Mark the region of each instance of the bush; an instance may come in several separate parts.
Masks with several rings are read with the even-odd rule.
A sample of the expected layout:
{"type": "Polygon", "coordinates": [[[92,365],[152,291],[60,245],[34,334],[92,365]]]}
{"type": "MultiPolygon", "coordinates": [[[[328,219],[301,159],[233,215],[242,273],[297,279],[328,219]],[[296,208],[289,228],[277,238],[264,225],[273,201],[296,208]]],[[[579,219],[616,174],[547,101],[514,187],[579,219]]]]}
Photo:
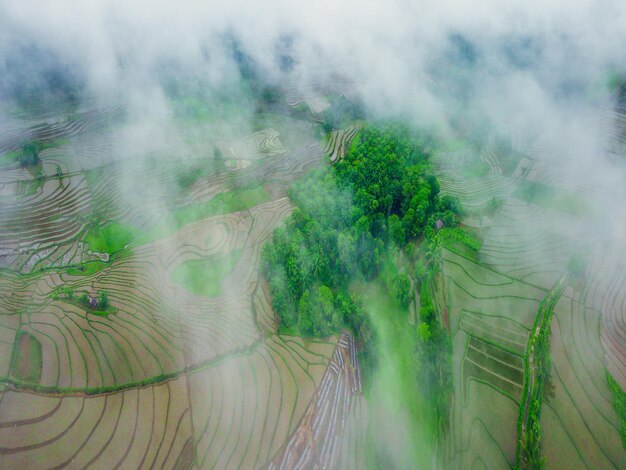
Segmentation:
{"type": "Polygon", "coordinates": [[[399,303],[405,308],[409,306],[411,299],[411,285],[409,277],[404,273],[399,273],[394,276],[393,282],[393,290],[394,296],[399,303]]]}
{"type": "Polygon", "coordinates": [[[40,163],[39,152],[42,146],[40,142],[34,140],[28,141],[22,143],[20,151],[18,156],[18,160],[22,167],[35,166],[40,163]]]}
{"type": "Polygon", "coordinates": [[[626,393],[615,379],[607,371],[607,378],[609,386],[613,396],[613,406],[621,422],[620,433],[624,449],[626,450],[626,393]]]}
{"type": "Polygon", "coordinates": [[[109,304],[108,294],[106,290],[101,290],[103,291],[99,291],[98,296],[97,308],[100,310],[105,310],[108,308],[109,304]]]}
{"type": "Polygon", "coordinates": [[[418,328],[418,335],[421,341],[423,342],[427,342],[431,339],[432,333],[430,327],[428,323],[421,323],[418,328]]]}

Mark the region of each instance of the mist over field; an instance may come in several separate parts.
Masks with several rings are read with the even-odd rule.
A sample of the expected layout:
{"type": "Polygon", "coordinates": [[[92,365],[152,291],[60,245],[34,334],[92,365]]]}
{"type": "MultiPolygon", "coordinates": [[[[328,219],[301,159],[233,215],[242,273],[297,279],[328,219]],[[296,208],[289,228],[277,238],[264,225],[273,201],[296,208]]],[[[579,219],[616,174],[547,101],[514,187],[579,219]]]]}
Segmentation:
{"type": "Polygon", "coordinates": [[[304,92],[319,82],[355,88],[371,118],[404,116],[413,124],[444,135],[484,133],[488,130],[514,130],[525,136],[539,136],[581,170],[580,175],[594,175],[576,184],[594,186],[595,191],[614,187],[601,182],[621,178],[621,171],[601,160],[615,134],[609,120],[616,96],[607,84],[624,73],[625,7],[620,1],[553,2],[474,2],[470,5],[450,0],[427,6],[417,2],[317,2],[313,4],[274,1],[256,5],[245,2],[199,5],[194,2],[136,2],[96,1],[77,6],[70,2],[25,1],[2,4],[0,64],[3,79],[0,85],[5,111],[17,100],[50,93],[74,100],[94,99],[125,104],[129,125],[121,138],[125,154],[147,150],[177,139],[176,131],[171,129],[172,97],[167,88],[186,82],[205,99],[236,104],[238,124],[251,126],[255,108],[248,91],[237,88],[243,70],[271,85],[288,83],[304,92]]]}
{"type": "MultiPolygon", "coordinates": [[[[0,423],[21,423],[30,399],[57,393],[95,404],[101,397],[148,394],[189,431],[162,430],[169,451],[149,447],[134,463],[190,468],[320,468],[327,464],[335,468],[474,468],[535,468],[524,452],[532,446],[531,423],[541,423],[541,455],[548,468],[619,468],[623,463],[626,372],[626,222],[626,2],[617,1],[526,1],[352,2],[234,1],[224,2],[94,0],[86,2],[0,1],[0,293],[1,339],[8,357],[0,366],[0,423]],[[390,203],[385,218],[372,216],[373,242],[366,246],[358,220],[363,189],[350,179],[359,171],[340,166],[382,140],[405,160],[403,170],[429,182],[430,220],[410,237],[404,220],[402,243],[392,244],[392,210],[406,213],[413,196],[390,203]],[[335,231],[333,249],[364,245],[359,258],[381,256],[373,275],[351,258],[353,269],[334,287],[315,281],[324,268],[309,266],[316,245],[307,239],[316,223],[335,231]],[[289,263],[280,257],[286,246],[312,279],[288,308],[281,306],[279,281],[291,283],[289,263]],[[288,323],[281,309],[298,316],[328,307],[344,316],[327,331],[288,323]],[[398,274],[406,277],[408,301],[397,301],[392,294],[398,274]],[[588,436],[606,432],[612,436],[579,453],[588,436]],[[75,348],[59,354],[60,337],[81,337],[75,348]],[[543,400],[543,415],[533,414],[530,396],[543,400]],[[393,140],[419,136],[410,151],[393,140]],[[546,347],[547,370],[534,375],[546,347]],[[167,397],[188,395],[188,409],[167,397]],[[394,129],[388,134],[367,134],[369,128],[394,129]],[[441,343],[425,354],[431,336],[441,343]],[[334,219],[323,208],[344,214],[334,219]],[[36,162],[24,162],[32,150],[36,162]]],[[[33,465],[43,457],[29,453],[28,444],[0,434],[0,466],[33,465]],[[17,463],[1,460],[19,452],[17,463]]],[[[112,457],[79,457],[81,450],[56,462],[115,466],[112,457]]],[[[396,190],[406,197],[408,176],[396,190]]]]}
{"type": "Polygon", "coordinates": [[[564,119],[602,101],[607,73],[620,73],[623,67],[624,7],[620,2],[508,2],[506,6],[487,1],[475,2],[470,6],[447,1],[428,8],[416,2],[366,3],[322,2],[312,5],[273,1],[260,6],[238,1],[225,5],[159,2],[155,3],[100,1],[78,6],[68,2],[49,3],[27,1],[3,5],[2,52],[5,93],[37,85],[40,92],[64,71],[69,82],[99,96],[136,97],[137,105],[148,106],[147,101],[158,107],[160,80],[168,70],[190,73],[214,87],[223,86],[239,74],[233,59],[234,48],[254,60],[254,66],[270,81],[289,75],[280,55],[287,53],[296,58],[301,86],[317,74],[353,73],[371,109],[379,111],[402,111],[438,123],[445,111],[456,111],[460,105],[477,115],[529,125],[540,120],[537,115],[564,119]]]}

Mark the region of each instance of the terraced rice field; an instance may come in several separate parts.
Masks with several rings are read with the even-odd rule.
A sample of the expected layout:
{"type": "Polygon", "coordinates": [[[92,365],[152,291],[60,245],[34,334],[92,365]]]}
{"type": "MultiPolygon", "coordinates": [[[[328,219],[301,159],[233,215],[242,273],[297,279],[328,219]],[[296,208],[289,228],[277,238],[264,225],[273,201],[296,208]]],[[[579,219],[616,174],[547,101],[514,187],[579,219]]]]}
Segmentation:
{"type": "Polygon", "coordinates": [[[331,463],[342,459],[357,469],[362,461],[359,433],[365,416],[355,344],[350,334],[313,341],[276,334],[276,321],[266,283],[259,275],[261,246],[293,209],[284,191],[295,178],[328,161],[321,146],[312,142],[286,148],[277,130],[268,129],[237,139],[224,138],[205,143],[201,154],[192,158],[175,149],[158,149],[145,155],[119,157],[111,122],[122,118],[121,108],[106,108],[64,119],[12,129],[0,138],[0,152],[14,152],[25,138],[67,139],[41,153],[38,175],[9,161],[0,169],[0,412],[0,468],[84,468],[250,468],[281,465],[293,457],[292,448],[298,448],[305,457],[331,463]],[[96,298],[104,290],[110,306],[103,312],[80,301],[82,294],[96,298]],[[315,446],[307,452],[292,443],[300,441],[308,422],[312,426],[315,446]],[[181,273],[191,270],[193,284],[181,273]],[[207,291],[197,273],[212,287],[207,291]]]}
{"type": "MultiPolygon", "coordinates": [[[[444,259],[445,293],[453,342],[454,359],[455,395],[451,418],[453,431],[444,445],[446,464],[456,468],[477,466],[487,468],[510,468],[515,462],[518,411],[525,378],[523,356],[532,322],[545,291],[539,287],[501,275],[451,252],[446,252],[444,259]]],[[[555,308],[552,326],[551,352],[553,368],[546,386],[542,416],[543,442],[548,468],[623,468],[626,458],[619,436],[620,421],[612,407],[612,398],[606,380],[606,370],[611,364],[601,340],[602,313],[580,302],[585,293],[574,291],[570,286],[555,308]]]]}
{"type": "Polygon", "coordinates": [[[359,130],[359,125],[352,125],[344,129],[335,130],[331,132],[324,150],[329,156],[332,163],[342,159],[345,155],[350,146],[351,141],[357,134],[359,130]]]}
{"type": "Polygon", "coordinates": [[[626,387],[626,314],[624,306],[624,271],[626,259],[621,247],[615,243],[607,243],[592,253],[592,260],[597,260],[596,256],[605,256],[603,265],[593,261],[589,263],[586,276],[589,280],[588,289],[584,293],[584,299],[585,305],[600,312],[599,328],[601,343],[603,347],[606,366],[610,372],[622,387],[626,387]]]}
{"type": "Polygon", "coordinates": [[[512,197],[499,210],[486,234],[480,253],[481,261],[515,278],[547,288],[555,282],[566,265],[569,258],[583,246],[583,242],[577,234],[584,234],[584,226],[578,231],[571,229],[581,224],[575,218],[554,210],[547,210],[534,204],[512,197]]]}
{"type": "MultiPolygon", "coordinates": [[[[355,341],[349,333],[314,341],[278,333],[268,286],[259,274],[261,247],[293,209],[285,191],[293,180],[322,165],[342,159],[359,129],[359,123],[330,132],[325,143],[286,138],[272,125],[246,136],[220,131],[186,149],[153,147],[140,154],[120,150],[121,107],[79,111],[71,118],[23,116],[23,125],[5,129],[0,145],[0,468],[116,467],[133,468],[366,468],[367,411],[355,341]],[[48,142],[35,168],[23,168],[13,160],[25,138],[48,142]],[[87,304],[105,290],[109,306],[102,310],[87,304]]],[[[552,372],[545,386],[541,419],[544,455],[549,468],[626,468],[626,453],[620,443],[619,421],[606,380],[606,370],[626,387],[626,263],[621,222],[611,222],[603,235],[588,226],[601,194],[576,184],[585,168],[563,168],[566,158],[543,140],[501,131],[477,153],[470,177],[466,167],[450,165],[440,175],[441,192],[459,197],[466,211],[465,224],[480,233],[482,248],[473,254],[452,245],[444,248],[436,298],[451,336],[454,395],[451,399],[449,432],[437,448],[439,468],[509,468],[515,465],[519,414],[527,375],[525,356],[531,331],[542,301],[574,255],[592,246],[582,278],[568,286],[553,311],[551,343],[552,372]],[[590,205],[576,205],[582,194],[590,205]]],[[[315,86],[285,86],[287,104],[296,108],[304,101],[313,120],[328,107],[325,93],[340,93],[352,101],[358,80],[323,75],[315,86]]]]}
{"type": "Polygon", "coordinates": [[[478,209],[484,206],[493,198],[504,198],[511,195],[516,186],[515,181],[496,174],[490,174],[472,180],[456,178],[452,175],[443,175],[440,179],[441,190],[445,193],[450,194],[459,198],[464,208],[469,211],[478,209]]]}
{"type": "Polygon", "coordinates": [[[446,302],[453,346],[453,375],[455,383],[455,396],[452,411],[452,431],[445,446],[447,464],[455,468],[468,468],[483,462],[487,468],[506,468],[515,464],[516,437],[516,424],[524,381],[523,356],[529,332],[541,300],[546,295],[544,290],[496,272],[451,251],[446,251],[443,258],[443,271],[446,302]]]}
{"type": "MultiPolygon", "coordinates": [[[[554,170],[566,156],[545,145],[536,149],[536,154],[541,157],[541,163],[535,166],[536,172],[528,174],[528,178],[579,196],[583,201],[584,221],[575,222],[575,215],[570,214],[562,216],[568,218],[560,220],[553,218],[549,230],[566,240],[576,238],[579,248],[584,241],[591,246],[588,256],[589,260],[585,274],[585,292],[580,301],[586,306],[600,312],[600,340],[605,353],[605,366],[617,379],[622,387],[626,387],[626,314],[624,307],[623,296],[624,269],[626,257],[623,247],[623,231],[621,222],[612,222],[600,230],[605,219],[594,215],[606,213],[606,200],[612,197],[607,193],[606,182],[592,179],[593,172],[589,172],[586,165],[563,167],[558,174],[554,170]],[[569,227],[568,233],[564,233],[558,227],[569,227]],[[544,156],[549,151],[550,158],[544,156]]],[[[620,221],[626,209],[621,199],[612,200],[611,216],[620,221]]],[[[599,158],[590,164],[605,167],[607,172],[612,172],[610,158],[599,158]]],[[[619,127],[621,121],[618,113],[612,115],[612,122],[619,127]]]]}
{"type": "Polygon", "coordinates": [[[294,433],[270,464],[269,469],[322,468],[363,468],[365,463],[362,442],[364,432],[362,416],[363,410],[361,383],[356,347],[352,336],[344,334],[340,339],[330,363],[312,400],[294,433]]]}
{"type": "Polygon", "coordinates": [[[265,130],[257,132],[243,139],[232,141],[219,141],[214,144],[222,151],[223,158],[230,158],[240,160],[253,160],[277,154],[284,153],[285,149],[279,139],[279,133],[273,129],[265,129],[265,130]]]}
{"type": "Polygon", "coordinates": [[[552,351],[553,367],[548,394],[541,417],[545,435],[546,462],[549,468],[622,468],[625,462],[624,451],[619,436],[620,423],[612,407],[612,397],[606,381],[606,364],[599,331],[600,313],[580,303],[580,293],[569,291],[570,296],[564,295],[555,308],[552,329],[552,351]]]}
{"type": "Polygon", "coordinates": [[[332,67],[319,67],[314,70],[305,70],[296,65],[291,72],[289,80],[281,86],[281,90],[287,104],[292,107],[297,108],[303,105],[315,117],[332,106],[328,96],[339,95],[349,101],[354,101],[357,97],[357,89],[362,81],[355,72],[349,61],[344,60],[341,64],[336,64],[332,67]]]}
{"type": "Polygon", "coordinates": [[[135,387],[114,393],[38,393],[4,390],[0,399],[0,464],[4,468],[75,466],[102,465],[107,467],[119,465],[129,468],[159,467],[190,468],[196,459],[198,468],[248,468],[270,460],[293,430],[321,380],[335,345],[333,340],[305,345],[299,339],[271,336],[248,352],[233,356],[214,367],[199,368],[169,380],[142,387],[135,387]]]}
{"type": "Polygon", "coordinates": [[[585,272],[579,280],[567,288],[553,311],[551,346],[552,370],[545,387],[541,417],[542,435],[542,452],[548,468],[625,468],[626,456],[619,434],[621,423],[612,406],[612,397],[605,378],[607,370],[626,387],[626,344],[623,290],[625,266],[620,231],[610,226],[599,239],[593,215],[602,196],[589,188],[602,187],[587,179],[588,186],[580,187],[582,168],[563,167],[567,157],[539,139],[532,146],[516,145],[520,154],[515,168],[504,171],[503,162],[491,144],[479,156],[487,169],[482,175],[463,178],[463,168],[451,168],[441,176],[441,191],[459,197],[468,214],[464,223],[482,232],[483,240],[477,257],[461,251],[445,251],[443,258],[444,298],[452,336],[454,386],[455,392],[451,414],[451,431],[441,446],[439,460],[444,468],[510,468],[516,464],[517,428],[522,392],[526,378],[524,353],[539,305],[551,287],[567,269],[570,258],[592,247],[585,272]],[[571,211],[570,198],[584,197],[586,203],[571,211]],[[487,210],[491,198],[501,201],[495,209],[487,210]],[[540,197],[530,192],[541,189],[540,197]]]}

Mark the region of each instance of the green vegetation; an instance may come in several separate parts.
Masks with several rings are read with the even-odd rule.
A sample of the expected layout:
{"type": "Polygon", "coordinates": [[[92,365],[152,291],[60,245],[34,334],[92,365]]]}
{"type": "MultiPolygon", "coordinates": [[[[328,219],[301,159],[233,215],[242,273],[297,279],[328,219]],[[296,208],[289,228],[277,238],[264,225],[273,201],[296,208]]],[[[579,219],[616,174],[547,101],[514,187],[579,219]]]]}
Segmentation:
{"type": "Polygon", "coordinates": [[[175,101],[177,114],[183,118],[191,121],[208,122],[214,119],[216,114],[214,107],[207,101],[194,97],[188,97],[180,98],[175,101]]]}
{"type": "Polygon", "coordinates": [[[11,152],[7,152],[0,156],[0,167],[12,165],[18,161],[19,152],[15,151],[11,152]]]}
{"type": "Polygon", "coordinates": [[[421,306],[419,313],[420,321],[418,328],[418,335],[420,342],[420,346],[417,350],[420,366],[419,372],[420,386],[430,405],[435,427],[435,436],[442,436],[447,429],[449,400],[450,396],[453,392],[452,373],[452,348],[449,336],[436,313],[436,309],[430,294],[431,290],[431,283],[435,283],[435,277],[439,274],[432,268],[429,279],[422,283],[420,296],[421,306]]]}
{"type": "Polygon", "coordinates": [[[173,281],[193,293],[197,295],[212,297],[216,297],[222,294],[222,283],[225,277],[230,273],[241,257],[242,249],[236,249],[226,253],[217,253],[205,258],[186,261],[177,266],[171,276],[173,281]]]}
{"type": "Polygon", "coordinates": [[[490,217],[494,217],[497,211],[501,208],[503,204],[503,200],[495,197],[492,197],[486,205],[485,211],[488,216],[490,217]]]}
{"type": "Polygon", "coordinates": [[[94,274],[100,271],[108,266],[109,264],[103,261],[96,260],[90,261],[71,267],[67,269],[67,273],[74,276],[86,276],[94,274]]]}
{"type": "Polygon", "coordinates": [[[263,270],[268,280],[273,297],[273,304],[280,317],[282,327],[297,330],[305,336],[328,336],[343,327],[343,316],[327,308],[329,302],[341,309],[347,309],[344,313],[351,312],[355,307],[347,291],[351,271],[356,269],[358,263],[368,263],[368,259],[357,256],[358,250],[369,249],[374,241],[364,235],[358,247],[356,239],[349,232],[352,207],[349,193],[339,189],[334,173],[330,171],[319,171],[296,184],[289,192],[297,207],[284,226],[275,230],[273,243],[265,245],[263,253],[263,270]],[[332,291],[329,286],[336,287],[332,291]]]}
{"type": "Polygon", "coordinates": [[[65,302],[81,307],[94,314],[103,316],[107,316],[112,313],[116,313],[118,310],[110,305],[107,290],[102,290],[98,291],[96,297],[92,297],[88,292],[81,292],[77,295],[72,289],[66,286],[55,289],[50,296],[55,300],[62,300],[65,302]]]}
{"type": "Polygon", "coordinates": [[[14,354],[12,375],[18,380],[30,383],[37,383],[40,381],[42,372],[42,348],[41,344],[35,337],[28,333],[23,332],[19,332],[15,341],[16,346],[14,354]]]}
{"type": "MultiPolygon", "coordinates": [[[[369,468],[394,468],[389,459],[400,460],[405,464],[404,468],[412,468],[415,462],[428,462],[431,458],[432,433],[436,422],[430,401],[423,398],[425,391],[423,380],[424,365],[419,351],[423,348],[423,344],[414,327],[407,323],[407,311],[397,301],[384,280],[385,272],[374,281],[357,283],[352,287],[359,299],[367,318],[376,334],[370,341],[377,343],[369,348],[373,351],[369,354],[377,357],[375,375],[370,372],[364,376],[364,391],[369,402],[376,408],[385,410],[384,418],[373,412],[369,422],[370,433],[367,445],[369,468]],[[407,448],[399,456],[396,447],[389,448],[389,440],[383,438],[387,428],[392,432],[396,418],[402,425],[402,430],[408,434],[407,448]]],[[[362,371],[364,365],[361,361],[362,371]]]]}
{"type": "Polygon", "coordinates": [[[195,203],[180,207],[175,209],[156,226],[148,232],[141,235],[132,241],[134,245],[140,245],[154,241],[176,231],[186,225],[203,219],[207,217],[246,210],[268,201],[272,198],[263,185],[255,183],[234,190],[218,194],[207,202],[195,203]]]}
{"type": "Polygon", "coordinates": [[[400,305],[407,309],[411,300],[411,285],[410,280],[407,274],[401,272],[396,274],[393,279],[392,287],[394,296],[400,305]]]}
{"type": "Polygon", "coordinates": [[[541,454],[542,427],[540,423],[541,409],[545,383],[550,373],[551,368],[550,345],[551,325],[553,311],[567,283],[567,278],[563,275],[555,284],[551,290],[541,303],[528,343],[524,360],[525,378],[518,422],[518,433],[517,468],[524,469],[540,469],[545,467],[545,459],[541,454]]]}
{"type": "Polygon", "coordinates": [[[365,128],[343,160],[330,170],[316,172],[294,186],[288,193],[297,206],[285,226],[276,230],[273,242],[265,247],[263,269],[271,287],[274,305],[285,328],[296,328],[303,335],[327,335],[349,325],[357,331],[363,326],[363,320],[348,289],[350,282],[357,280],[373,280],[379,272],[391,246],[401,249],[425,234],[427,238],[434,236],[438,220],[447,225],[455,225],[458,218],[458,205],[448,197],[440,198],[437,181],[429,171],[428,154],[412,140],[406,130],[391,128],[381,129],[365,128]],[[310,317],[305,312],[319,311],[327,313],[310,317]],[[331,302],[336,306],[333,315],[327,308],[331,302]]]}
{"type": "Polygon", "coordinates": [[[139,229],[131,225],[114,222],[107,225],[103,228],[96,224],[92,225],[91,229],[87,233],[84,240],[89,246],[92,251],[112,254],[122,250],[135,238],[142,232],[139,229]]]}
{"type": "Polygon", "coordinates": [[[607,86],[611,92],[619,93],[621,89],[626,85],[626,75],[622,72],[617,70],[613,70],[608,74],[607,81],[607,86]]]}
{"type": "Polygon", "coordinates": [[[176,209],[173,213],[173,220],[179,228],[185,225],[210,216],[223,214],[245,210],[270,200],[270,197],[263,185],[254,185],[240,188],[236,190],[219,194],[207,202],[192,204],[176,209]]]}
{"type": "Polygon", "coordinates": [[[439,196],[439,185],[432,172],[425,145],[416,141],[406,129],[388,126],[381,128],[364,128],[355,139],[345,158],[330,169],[317,171],[295,184],[288,192],[296,207],[284,226],[275,230],[273,240],[264,247],[262,269],[270,285],[273,305],[279,316],[281,330],[308,336],[327,336],[347,327],[355,333],[362,353],[365,373],[384,350],[385,360],[394,362],[393,368],[409,373],[411,386],[404,384],[402,389],[414,396],[423,391],[425,400],[415,400],[413,418],[433,422],[432,430],[437,434],[445,428],[450,387],[450,342],[428,294],[428,285],[435,281],[441,258],[442,233],[465,240],[475,241],[453,228],[459,222],[460,206],[454,198],[439,196]],[[422,287],[422,320],[418,326],[409,326],[407,313],[412,298],[410,274],[422,287]]]}
{"type": "Polygon", "coordinates": [[[201,178],[216,173],[218,170],[223,169],[224,165],[220,150],[216,148],[213,153],[213,159],[208,158],[204,158],[197,162],[193,162],[186,165],[181,165],[177,172],[177,182],[181,189],[188,189],[196,183],[201,178]]]}
{"type": "Polygon", "coordinates": [[[451,245],[452,243],[457,242],[466,247],[476,254],[480,251],[481,242],[475,237],[467,231],[457,227],[453,227],[451,228],[443,228],[438,234],[441,241],[447,247],[451,245]]]}
{"type": "Polygon", "coordinates": [[[100,310],[107,310],[109,307],[109,303],[108,294],[106,290],[98,291],[97,308],[100,310]]]}
{"type": "Polygon", "coordinates": [[[19,152],[17,156],[17,160],[22,167],[36,166],[40,163],[39,154],[43,147],[43,145],[40,141],[36,141],[28,141],[23,143],[19,152]]]}
{"type": "Polygon", "coordinates": [[[623,447],[626,451],[626,393],[607,370],[607,380],[613,396],[613,406],[621,422],[620,433],[623,447]]]}
{"type": "Polygon", "coordinates": [[[41,175],[39,175],[29,180],[22,181],[22,191],[21,193],[22,197],[27,197],[35,194],[43,187],[45,180],[41,175]]]}
{"type": "MultiPolygon", "coordinates": [[[[212,216],[230,213],[249,209],[272,199],[263,184],[255,182],[248,185],[218,194],[209,201],[189,204],[175,208],[159,221],[156,226],[145,232],[132,225],[119,223],[114,221],[102,228],[95,221],[85,236],[84,240],[89,246],[92,251],[108,253],[112,255],[123,250],[126,245],[131,244],[136,246],[152,242],[173,233],[186,225],[212,216]]],[[[197,162],[190,166],[177,167],[171,171],[177,171],[177,190],[188,188],[194,184],[200,177],[214,172],[217,167],[223,166],[220,153],[216,151],[214,160],[209,159],[202,162],[197,162]]],[[[102,176],[101,169],[96,169],[85,173],[90,185],[94,184],[102,176]]]]}
{"type": "Polygon", "coordinates": [[[254,100],[249,86],[245,80],[232,80],[218,91],[204,78],[196,75],[181,74],[179,69],[173,77],[167,72],[163,78],[164,90],[175,119],[190,128],[195,124],[231,122],[241,117],[241,108],[256,106],[259,101],[254,100]]]}
{"type": "Polygon", "coordinates": [[[67,139],[63,138],[58,139],[44,140],[33,139],[25,141],[20,144],[20,149],[16,151],[6,153],[0,156],[0,167],[11,165],[18,162],[22,168],[29,168],[38,166],[41,162],[39,154],[45,149],[58,147],[67,143],[67,139]]]}
{"type": "Polygon", "coordinates": [[[52,292],[51,296],[53,300],[61,299],[68,300],[74,300],[75,298],[74,292],[71,288],[64,286],[56,289],[52,292]]]}
{"type": "MultiPolygon", "coordinates": [[[[601,256],[619,256],[619,248],[597,246],[597,237],[567,236],[568,217],[557,213],[560,230],[544,221],[556,211],[593,213],[595,196],[521,181],[559,168],[517,127],[493,137],[493,122],[482,135],[473,137],[481,113],[460,113],[446,122],[444,143],[421,138],[400,127],[371,127],[358,103],[338,96],[307,101],[314,110],[328,99],[332,105],[317,115],[304,101],[292,110],[287,104],[298,96],[297,73],[272,86],[246,84],[237,96],[200,82],[192,92],[165,90],[172,113],[165,126],[171,131],[148,148],[127,144],[128,133],[110,129],[109,119],[133,134],[135,121],[122,101],[82,100],[80,111],[67,119],[76,125],[63,127],[59,113],[16,115],[15,129],[33,127],[15,140],[9,127],[4,146],[15,152],[0,154],[0,171],[6,169],[2,197],[4,221],[0,296],[4,414],[8,423],[0,433],[9,437],[0,462],[35,463],[45,453],[49,467],[103,461],[122,443],[119,466],[248,467],[273,464],[286,466],[302,458],[302,465],[336,466],[340,468],[511,468],[568,465],[570,467],[623,468],[626,454],[626,395],[618,375],[620,309],[619,260],[604,266],[601,256]],[[553,309],[557,296],[547,292],[567,260],[568,285],[579,287],[553,309]],[[61,149],[44,150],[52,142],[19,142],[25,136],[71,135],[71,142],[61,149]],[[321,128],[334,166],[311,172],[325,157],[319,149],[321,128]],[[99,412],[119,402],[116,424],[99,412]],[[443,195],[459,195],[467,212],[466,226],[460,224],[461,207],[455,199],[443,195]],[[52,439],[52,428],[84,439],[52,439]],[[233,251],[209,255],[218,240],[233,251]],[[295,208],[260,254],[268,235],[295,208]],[[278,199],[288,184],[292,205],[278,199]],[[595,253],[599,258],[586,268],[585,252],[595,253]],[[511,194],[533,203],[530,208],[511,194]]],[[[310,92],[353,96],[349,79],[333,86],[310,84],[310,92]]],[[[176,62],[157,67],[158,82],[180,83],[176,62]]],[[[610,235],[599,237],[599,245],[612,243],[610,235]]]]}
{"type": "MultiPolygon", "coordinates": [[[[341,128],[356,120],[361,120],[365,118],[365,114],[363,104],[358,101],[349,100],[343,96],[336,96],[332,95],[328,97],[331,105],[328,109],[321,113],[323,131],[327,133],[334,129],[341,128]]],[[[302,103],[304,105],[299,111],[307,111],[309,107],[302,103]]]]}

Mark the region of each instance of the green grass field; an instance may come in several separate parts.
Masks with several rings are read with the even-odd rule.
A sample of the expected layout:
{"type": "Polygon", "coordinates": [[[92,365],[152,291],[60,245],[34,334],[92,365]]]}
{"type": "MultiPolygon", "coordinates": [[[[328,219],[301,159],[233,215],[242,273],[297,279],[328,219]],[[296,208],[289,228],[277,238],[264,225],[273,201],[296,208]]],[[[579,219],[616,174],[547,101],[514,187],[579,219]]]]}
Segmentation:
{"type": "Polygon", "coordinates": [[[195,203],[178,208],[171,212],[152,229],[133,240],[133,245],[138,246],[155,241],[177,231],[184,226],[208,217],[246,210],[270,200],[270,196],[263,185],[253,185],[218,194],[207,202],[195,203]]]}
{"type": "Polygon", "coordinates": [[[222,284],[225,277],[230,273],[241,257],[242,249],[236,249],[226,253],[218,253],[205,258],[186,261],[177,266],[172,273],[172,281],[193,293],[200,296],[215,297],[221,295],[222,291],[222,284]]]}
{"type": "Polygon", "coordinates": [[[132,225],[114,222],[102,228],[98,225],[93,225],[87,233],[85,237],[85,241],[89,246],[92,251],[109,253],[110,255],[122,250],[136,237],[142,232],[132,225]]]}

